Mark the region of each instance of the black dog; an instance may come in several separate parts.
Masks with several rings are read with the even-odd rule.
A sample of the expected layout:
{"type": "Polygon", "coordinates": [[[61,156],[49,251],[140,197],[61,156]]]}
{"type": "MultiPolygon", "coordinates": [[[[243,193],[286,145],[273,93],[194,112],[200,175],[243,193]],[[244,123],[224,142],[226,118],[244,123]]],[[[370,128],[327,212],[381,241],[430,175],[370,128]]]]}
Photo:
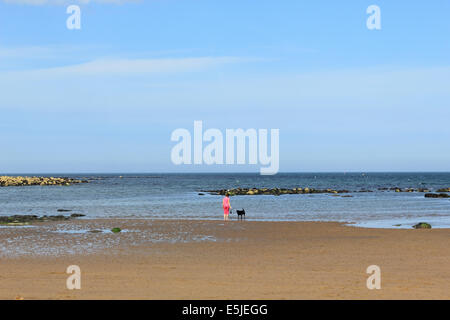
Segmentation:
{"type": "Polygon", "coordinates": [[[241,210],[236,210],[237,216],[238,214],[238,220],[239,218],[241,219],[245,218],[245,210],[243,209],[241,210]]]}

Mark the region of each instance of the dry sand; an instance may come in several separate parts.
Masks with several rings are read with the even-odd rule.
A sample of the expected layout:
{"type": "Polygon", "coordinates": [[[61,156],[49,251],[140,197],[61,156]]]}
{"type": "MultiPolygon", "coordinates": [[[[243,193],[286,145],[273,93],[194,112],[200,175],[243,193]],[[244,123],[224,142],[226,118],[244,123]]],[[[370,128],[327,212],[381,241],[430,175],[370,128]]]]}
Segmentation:
{"type": "Polygon", "coordinates": [[[50,223],[28,228],[12,227],[0,227],[0,299],[13,299],[20,297],[27,299],[450,299],[450,229],[409,230],[368,229],[345,226],[338,223],[316,222],[194,221],[164,220],[81,220],[67,223],[50,223]],[[66,267],[74,264],[80,266],[82,274],[81,290],[66,290],[66,267]],[[382,277],[381,290],[368,290],[366,286],[366,268],[370,265],[380,265],[382,277]],[[82,233],[83,230],[108,229],[117,226],[130,232],[117,233],[82,233]]]}

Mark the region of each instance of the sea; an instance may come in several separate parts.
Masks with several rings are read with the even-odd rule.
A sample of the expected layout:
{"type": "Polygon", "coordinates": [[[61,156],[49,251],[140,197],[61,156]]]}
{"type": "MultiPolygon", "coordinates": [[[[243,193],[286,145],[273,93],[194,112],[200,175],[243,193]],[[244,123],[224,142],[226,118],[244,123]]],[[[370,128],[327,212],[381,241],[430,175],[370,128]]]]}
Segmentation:
{"type": "MultiPolygon", "coordinates": [[[[450,187],[450,173],[364,173],[360,172],[344,173],[282,173],[272,176],[263,176],[256,173],[191,173],[91,174],[39,174],[39,176],[67,177],[78,179],[87,179],[90,183],[74,184],[67,186],[36,186],[0,187],[0,215],[54,215],[61,214],[58,209],[72,210],[69,212],[85,214],[85,219],[107,218],[128,219],[199,219],[218,220],[223,219],[222,196],[209,194],[206,190],[240,188],[289,188],[306,187],[318,189],[347,189],[349,193],[336,196],[329,194],[300,194],[275,196],[271,195],[233,196],[230,201],[233,209],[246,209],[246,220],[269,221],[332,221],[343,222],[352,226],[376,228],[410,228],[418,222],[428,222],[435,228],[450,228],[450,198],[425,198],[422,192],[397,192],[390,190],[379,190],[386,188],[426,188],[434,192],[438,189],[450,187]]],[[[34,176],[37,174],[20,174],[24,176],[34,176]]]]}

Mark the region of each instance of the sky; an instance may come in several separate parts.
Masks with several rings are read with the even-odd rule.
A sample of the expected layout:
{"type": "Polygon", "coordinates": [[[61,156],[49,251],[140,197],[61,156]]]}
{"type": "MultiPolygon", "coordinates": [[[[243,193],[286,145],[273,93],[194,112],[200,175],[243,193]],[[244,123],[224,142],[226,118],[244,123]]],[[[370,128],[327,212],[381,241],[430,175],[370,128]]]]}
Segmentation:
{"type": "Polygon", "coordinates": [[[179,172],[240,171],[259,172],[260,165],[176,165],[171,162],[171,151],[176,143],[171,140],[171,133],[179,127],[193,132],[194,120],[202,120],[204,129],[279,129],[279,152],[280,172],[356,171],[450,171],[450,2],[446,0],[422,1],[339,1],[161,0],[70,0],[0,0],[0,173],[75,172],[179,172]],[[79,5],[81,12],[81,28],[69,30],[66,25],[68,5],[79,5]],[[378,5],[381,13],[381,30],[369,30],[366,25],[369,5],[378,5]]]}

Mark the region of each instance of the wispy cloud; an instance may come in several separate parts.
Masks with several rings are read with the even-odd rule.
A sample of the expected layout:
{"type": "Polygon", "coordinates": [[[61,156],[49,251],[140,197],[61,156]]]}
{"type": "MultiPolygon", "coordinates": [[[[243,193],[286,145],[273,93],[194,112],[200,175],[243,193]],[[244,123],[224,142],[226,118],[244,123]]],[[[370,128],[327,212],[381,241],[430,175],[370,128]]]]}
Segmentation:
{"type": "Polygon", "coordinates": [[[153,59],[100,59],[91,61],[84,63],[50,68],[21,71],[16,72],[23,75],[31,75],[35,74],[41,77],[63,75],[67,76],[72,75],[97,75],[99,76],[113,74],[125,74],[123,75],[136,74],[165,73],[177,73],[201,71],[223,65],[248,61],[250,59],[235,57],[194,57],[192,58],[175,58],[153,59]]]}

